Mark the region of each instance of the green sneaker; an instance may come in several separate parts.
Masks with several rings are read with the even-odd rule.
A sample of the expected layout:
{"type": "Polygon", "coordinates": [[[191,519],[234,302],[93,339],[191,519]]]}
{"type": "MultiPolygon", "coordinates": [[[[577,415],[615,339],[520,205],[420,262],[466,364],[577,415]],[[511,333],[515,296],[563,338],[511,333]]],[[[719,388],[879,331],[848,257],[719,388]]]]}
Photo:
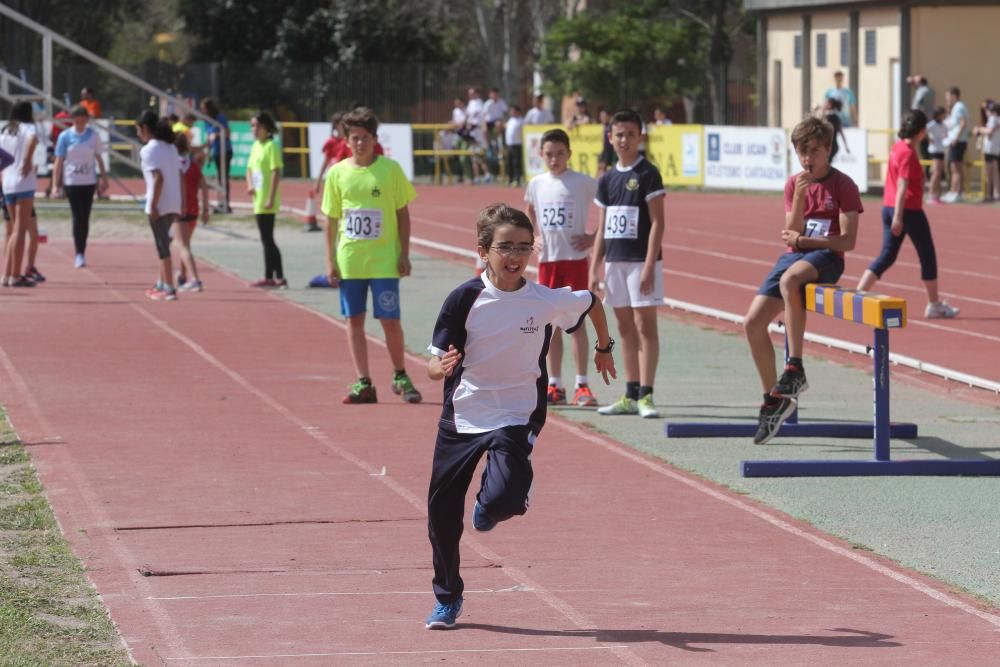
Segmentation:
{"type": "Polygon", "coordinates": [[[636,401],[625,396],[623,396],[616,402],[598,409],[597,413],[603,415],[628,415],[637,414],[638,410],[636,401]]]}
{"type": "Polygon", "coordinates": [[[350,392],[343,400],[343,404],[354,404],[377,403],[377,398],[376,391],[374,387],[367,378],[361,378],[350,387],[350,392]]]}
{"type": "Polygon", "coordinates": [[[648,394],[637,401],[637,406],[638,414],[643,418],[658,418],[659,414],[655,407],[652,394],[648,394]]]}
{"type": "Polygon", "coordinates": [[[402,396],[403,400],[409,403],[418,403],[422,401],[422,396],[413,384],[408,374],[404,374],[393,377],[392,386],[392,390],[394,394],[402,396]]]}

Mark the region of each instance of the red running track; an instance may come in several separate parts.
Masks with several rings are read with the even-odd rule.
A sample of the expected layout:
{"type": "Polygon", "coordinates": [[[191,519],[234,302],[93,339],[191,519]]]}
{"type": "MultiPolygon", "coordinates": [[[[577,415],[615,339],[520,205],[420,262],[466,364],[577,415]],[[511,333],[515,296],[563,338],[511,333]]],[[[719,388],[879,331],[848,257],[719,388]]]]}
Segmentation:
{"type": "MultiPolygon", "coordinates": [[[[558,665],[728,664],[735,665],[993,664],[1000,648],[1000,615],[935,583],[876,559],[789,518],[555,417],[539,439],[532,511],[487,535],[467,534],[463,547],[467,610],[455,632],[427,632],[421,625],[432,604],[424,500],[438,412],[437,388],[419,381],[430,400],[416,407],[389,399],[374,406],[343,406],[338,401],[352,375],[342,325],[273,295],[248,290],[241,280],[206,268],[207,292],[172,303],[151,303],[142,296],[152,268],[150,243],[101,243],[88,252],[89,269],[72,271],[70,244],[56,241],[49,284],[34,290],[0,291],[6,333],[0,343],[0,398],[33,459],[60,522],[137,661],[146,665],[285,665],[459,663],[558,665]]],[[[391,368],[373,343],[373,373],[383,389],[391,368]]]]}

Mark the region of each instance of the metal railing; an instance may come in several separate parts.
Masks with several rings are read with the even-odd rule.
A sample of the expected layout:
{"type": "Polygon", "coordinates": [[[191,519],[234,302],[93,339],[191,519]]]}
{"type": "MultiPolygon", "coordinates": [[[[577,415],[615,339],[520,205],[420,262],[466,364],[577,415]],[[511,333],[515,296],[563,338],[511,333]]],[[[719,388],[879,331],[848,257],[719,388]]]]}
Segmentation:
{"type": "MultiPolygon", "coordinates": [[[[454,126],[444,123],[424,123],[420,124],[411,124],[411,130],[414,135],[414,145],[417,145],[417,133],[431,133],[431,148],[414,148],[413,153],[414,158],[423,157],[431,157],[434,161],[434,184],[443,184],[443,178],[446,174],[448,184],[453,184],[455,176],[451,170],[453,157],[471,159],[485,154],[483,150],[475,150],[459,148],[445,148],[440,142],[440,132],[454,131],[454,126]]],[[[505,177],[505,160],[498,157],[499,174],[498,178],[502,181],[505,177]]]]}
{"type": "MultiPolygon", "coordinates": [[[[115,76],[153,95],[174,105],[178,109],[189,109],[194,116],[216,129],[219,134],[223,150],[225,149],[226,129],[221,123],[195,109],[189,107],[186,102],[152,85],[96,54],[4,4],[0,3],[0,14],[19,24],[41,36],[42,40],[42,72],[43,82],[40,90],[44,97],[44,101],[48,117],[52,118],[53,101],[57,102],[56,106],[65,106],[52,95],[53,81],[53,45],[57,44],[115,76]]],[[[220,160],[221,181],[226,182],[226,160],[220,160]]],[[[20,86],[27,82],[19,81],[20,86]]]]}

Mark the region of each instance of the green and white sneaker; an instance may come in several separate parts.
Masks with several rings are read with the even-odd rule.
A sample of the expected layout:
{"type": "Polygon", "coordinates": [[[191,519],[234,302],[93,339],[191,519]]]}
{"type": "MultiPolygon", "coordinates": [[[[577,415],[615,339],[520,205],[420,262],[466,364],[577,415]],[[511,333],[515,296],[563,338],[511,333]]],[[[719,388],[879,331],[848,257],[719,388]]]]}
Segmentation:
{"type": "Polygon", "coordinates": [[[597,413],[603,415],[631,415],[638,414],[638,410],[636,401],[625,396],[623,396],[616,402],[597,409],[597,413]]]}
{"type": "Polygon", "coordinates": [[[418,403],[422,401],[422,394],[416,389],[407,373],[404,374],[395,376],[392,382],[392,390],[394,394],[399,395],[408,403],[418,403]]]}
{"type": "Polygon", "coordinates": [[[659,414],[655,407],[652,394],[648,394],[637,401],[637,410],[640,417],[645,418],[658,418],[659,414]]]}

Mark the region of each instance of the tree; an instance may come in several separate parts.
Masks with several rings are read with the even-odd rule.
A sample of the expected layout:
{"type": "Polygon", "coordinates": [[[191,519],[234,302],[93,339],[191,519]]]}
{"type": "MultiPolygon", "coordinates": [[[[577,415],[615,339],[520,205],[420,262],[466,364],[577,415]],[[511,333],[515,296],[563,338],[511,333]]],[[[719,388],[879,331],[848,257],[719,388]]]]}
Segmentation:
{"type": "Polygon", "coordinates": [[[550,81],[549,90],[555,94],[568,94],[576,90],[618,106],[667,97],[682,96],[693,101],[706,94],[713,122],[723,122],[725,104],[726,66],[732,58],[732,36],[746,25],[740,0],[614,0],[605,11],[587,11],[558,22],[546,37],[543,63],[550,81]]]}
{"type": "Polygon", "coordinates": [[[680,95],[695,96],[701,92],[701,69],[699,43],[704,37],[704,30],[691,22],[664,12],[663,3],[650,0],[616,1],[607,12],[582,12],[572,18],[560,20],[550,31],[545,41],[543,64],[548,80],[547,89],[551,94],[566,95],[578,91],[617,107],[649,100],[680,95]]]}

